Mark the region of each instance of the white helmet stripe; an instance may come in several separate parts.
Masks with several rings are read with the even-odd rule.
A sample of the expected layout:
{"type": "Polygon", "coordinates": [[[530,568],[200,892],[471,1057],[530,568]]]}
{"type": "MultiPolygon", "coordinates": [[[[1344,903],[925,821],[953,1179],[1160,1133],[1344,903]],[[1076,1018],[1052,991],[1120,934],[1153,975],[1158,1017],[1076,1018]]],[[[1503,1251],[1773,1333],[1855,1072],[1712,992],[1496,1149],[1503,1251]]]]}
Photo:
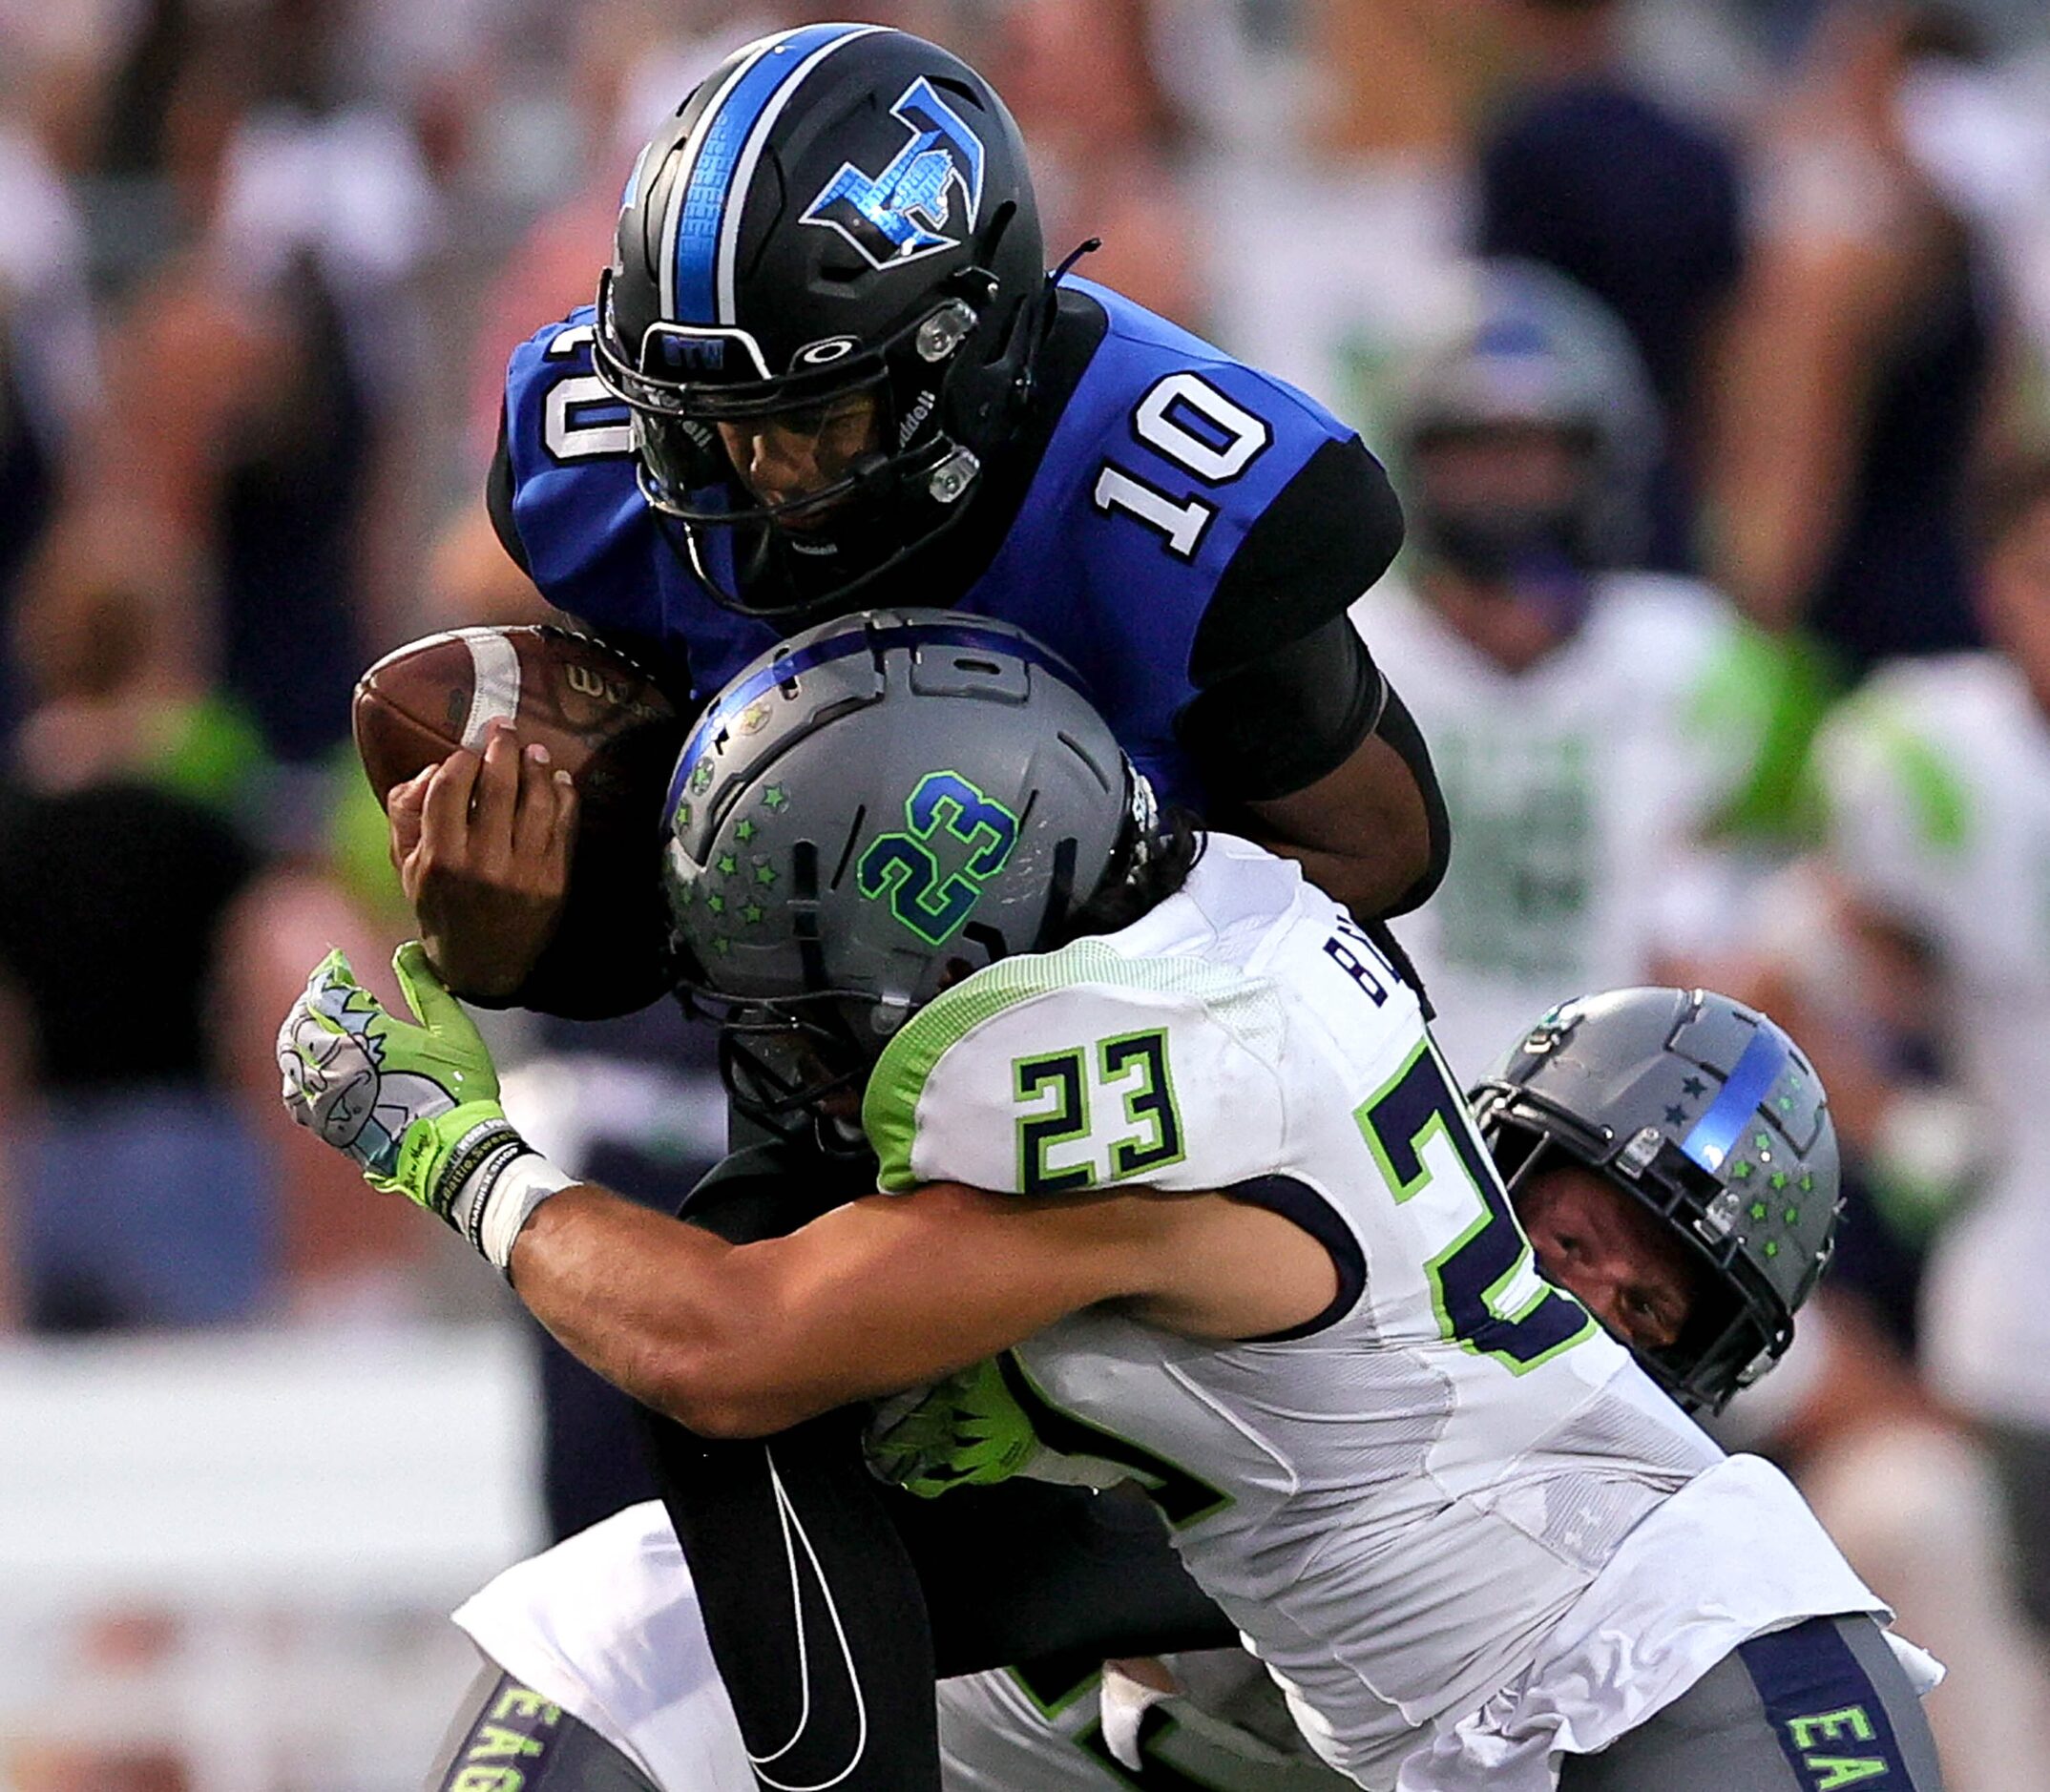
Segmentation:
{"type": "Polygon", "coordinates": [[[676,318],[676,241],[684,201],[703,141],[732,90],[763,56],[768,53],[786,33],[774,33],[754,41],[739,53],[726,79],[704,107],[682,146],[667,198],[657,260],[659,271],[660,314],[665,319],[676,318]]]}
{"type": "Polygon", "coordinates": [[[849,31],[814,51],[800,66],[793,77],[784,83],[762,112],[744,144],[727,191],[717,259],[717,317],[720,324],[737,325],[738,322],[734,286],[739,230],[753,175],[773,126],[781,112],[822,61],[848,44],[885,28],[864,25],[849,31]]]}

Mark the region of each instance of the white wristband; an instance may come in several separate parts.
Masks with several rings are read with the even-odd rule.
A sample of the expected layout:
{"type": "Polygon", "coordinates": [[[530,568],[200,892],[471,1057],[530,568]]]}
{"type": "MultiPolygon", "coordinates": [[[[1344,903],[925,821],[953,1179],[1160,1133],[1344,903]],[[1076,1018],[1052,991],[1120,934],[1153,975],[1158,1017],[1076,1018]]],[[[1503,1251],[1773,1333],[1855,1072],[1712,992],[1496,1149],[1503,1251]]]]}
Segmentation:
{"type": "Polygon", "coordinates": [[[484,1195],[477,1230],[478,1243],[484,1256],[510,1278],[510,1261],[516,1237],[532,1214],[547,1198],[578,1179],[560,1171],[541,1155],[529,1151],[514,1157],[498,1173],[484,1195]]]}
{"type": "Polygon", "coordinates": [[[498,1121],[495,1136],[480,1139],[474,1153],[482,1157],[468,1171],[450,1201],[447,1217],[451,1225],[473,1248],[508,1275],[512,1244],[525,1221],[545,1198],[576,1181],[529,1148],[510,1127],[498,1121]]]}

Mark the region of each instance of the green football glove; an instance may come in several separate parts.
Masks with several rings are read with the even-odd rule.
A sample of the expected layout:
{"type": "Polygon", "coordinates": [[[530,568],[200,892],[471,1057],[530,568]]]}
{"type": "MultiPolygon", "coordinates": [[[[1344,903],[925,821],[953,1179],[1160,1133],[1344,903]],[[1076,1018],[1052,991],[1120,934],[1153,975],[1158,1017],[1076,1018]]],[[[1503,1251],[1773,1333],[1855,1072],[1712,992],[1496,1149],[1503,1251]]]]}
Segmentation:
{"type": "Polygon", "coordinates": [[[280,1030],[277,1046],[284,1106],[293,1118],[356,1160],[371,1186],[403,1195],[454,1226],[482,1253],[504,1269],[518,1227],[539,1200],[571,1181],[528,1148],[504,1115],[495,1069],[475,1026],[434,973],[420,941],[400,946],[393,967],[416,1024],[394,1017],[355,978],[344,953],[333,950],[317,968],[280,1030]]]}
{"type": "Polygon", "coordinates": [[[897,1396],[879,1405],[866,1436],[868,1469],[878,1478],[922,1497],[934,1497],[959,1485],[988,1485],[1011,1478],[1041,1451],[1030,1420],[1005,1384],[998,1359],[992,1359],[957,1372],[926,1388],[897,1396]]]}

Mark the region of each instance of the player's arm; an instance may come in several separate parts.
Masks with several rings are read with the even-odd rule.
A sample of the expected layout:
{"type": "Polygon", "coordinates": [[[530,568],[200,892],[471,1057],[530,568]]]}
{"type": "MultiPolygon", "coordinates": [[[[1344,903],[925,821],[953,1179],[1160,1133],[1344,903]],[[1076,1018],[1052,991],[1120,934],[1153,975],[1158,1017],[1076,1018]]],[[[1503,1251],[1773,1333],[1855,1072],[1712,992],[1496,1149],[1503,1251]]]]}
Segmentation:
{"type": "Polygon", "coordinates": [[[1400,508],[1379,463],[1355,439],[1325,443],[1250,527],[1210,599],[1192,649],[1190,674],[1199,690],[1178,719],[1178,734],[1227,822],[1300,863],[1322,887],[1365,918],[1403,912],[1426,899],[1441,877],[1450,846],[1446,812],[1426,747],[1412,719],[1347,617],[1349,607],[1385,573],[1403,540],[1400,508]]]}
{"type": "Polygon", "coordinates": [[[1151,1188],[1028,1198],[940,1183],[847,1204],[786,1238],[740,1246],[563,1175],[524,1143],[499,1106],[496,1073],[479,1034],[413,942],[402,948],[394,966],[416,1021],[388,1013],[336,952],[318,967],[278,1038],[284,1102],[292,1115],[357,1160],[369,1182],[436,1213],[508,1275],[530,1308],[574,1353],[628,1392],[705,1435],[765,1435],[864,1396],[902,1390],[975,1363],[1081,1308],[1120,1300],[1139,1317],[1198,1336],[1246,1337],[1286,1330],[1324,1311],[1338,1284],[1327,1248],[1278,1211],[1203,1192],[1167,1194],[1151,1188]]]}
{"type": "Polygon", "coordinates": [[[704,1436],[764,1436],[851,1401],[920,1386],[987,1358],[1086,1306],[1119,1301],[1137,1316],[1200,1335],[1252,1336],[1286,1329],[1324,1309],[1336,1281],[1324,1248],[1278,1214],[1210,1196],[1108,1192],[1035,1200],[942,1183],[849,1203],[784,1239],[739,1246],[592,1187],[573,1188],[541,1205],[516,1239],[510,1272],[522,1301],[569,1349],[615,1384],[704,1436]]]}

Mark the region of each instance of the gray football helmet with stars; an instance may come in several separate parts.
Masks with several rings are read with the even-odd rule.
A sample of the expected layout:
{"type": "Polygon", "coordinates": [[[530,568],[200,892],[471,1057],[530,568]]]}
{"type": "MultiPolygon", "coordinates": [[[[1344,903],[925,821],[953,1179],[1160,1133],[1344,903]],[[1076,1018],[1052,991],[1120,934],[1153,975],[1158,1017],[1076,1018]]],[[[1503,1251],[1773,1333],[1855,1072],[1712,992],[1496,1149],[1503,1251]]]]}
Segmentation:
{"type": "Polygon", "coordinates": [[[714,698],[684,745],[670,786],[663,871],[689,1002],[722,1024],[722,1068],[737,1101],[759,1118],[804,1120],[824,1094],[855,1082],[910,1013],[952,982],[999,958],[1054,944],[1073,912],[1143,865],[1157,822],[1151,790],[1079,689],[1079,676],[1022,631],[987,618],[932,609],[865,612],[803,632],[756,659],[714,698]]]}
{"type": "Polygon", "coordinates": [[[1639,1355],[1647,1369],[1684,1406],[1714,1410],[1771,1366],[1792,1342],[1794,1315],[1830,1261],[1842,1204],[1836,1142],[1822,1084],[1805,1056],[1770,1019],[1726,997],[1705,991],[1644,987],[1574,1000],[1551,1011],[1517,1046],[1499,1071],[1471,1093],[1477,1119],[1512,1192],[1555,1152],[1601,1174],[1663,1221],[1705,1273],[1704,1284],[1724,1298],[1706,1302],[1673,1346],[1639,1355]]]}

